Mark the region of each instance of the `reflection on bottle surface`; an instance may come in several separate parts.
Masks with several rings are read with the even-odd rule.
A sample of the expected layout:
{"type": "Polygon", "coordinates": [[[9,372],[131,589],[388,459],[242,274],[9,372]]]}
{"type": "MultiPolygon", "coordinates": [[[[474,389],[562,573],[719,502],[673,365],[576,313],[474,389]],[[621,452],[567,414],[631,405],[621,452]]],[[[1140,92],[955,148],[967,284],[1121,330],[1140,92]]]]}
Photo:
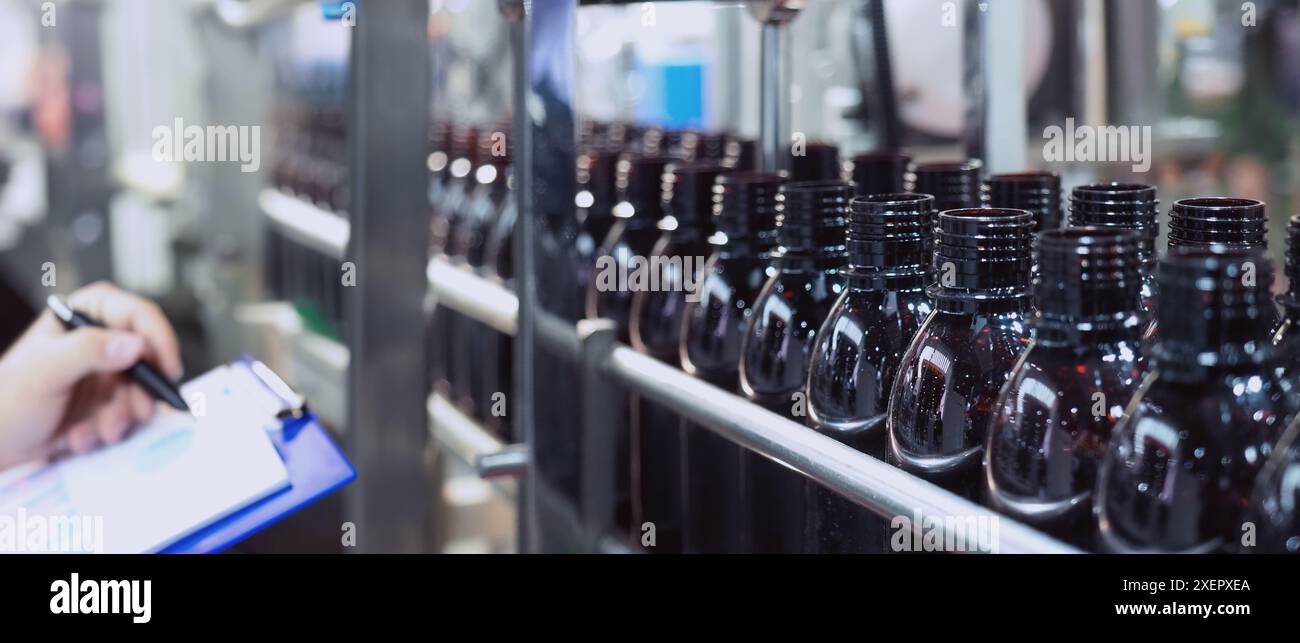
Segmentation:
{"type": "Polygon", "coordinates": [[[1158,274],[1160,293],[1157,308],[1161,331],[1151,353],[1153,368],[1129,406],[1130,412],[1117,424],[1101,466],[1095,502],[1099,543],[1106,551],[1203,552],[1233,550],[1242,533],[1242,518],[1256,477],[1295,409],[1288,394],[1291,384],[1279,376],[1280,355],[1267,340],[1271,311],[1268,290],[1272,274],[1267,258],[1256,250],[1219,248],[1176,248],[1161,262],[1158,274]]]}
{"type": "Polygon", "coordinates": [[[1132,230],[1081,227],[1045,232],[1038,237],[1039,272],[1035,287],[1038,312],[1033,322],[1034,340],[1018,362],[1000,395],[989,429],[983,490],[990,505],[1015,518],[1083,548],[1091,548],[1091,498],[1099,465],[1113,427],[1138,386],[1146,367],[1140,338],[1147,320],[1141,313],[1142,277],[1138,255],[1141,234],[1132,230]]]}
{"type": "Polygon", "coordinates": [[[618,183],[621,200],[613,210],[617,219],[597,253],[596,269],[588,286],[586,312],[588,318],[608,318],[618,323],[621,342],[630,342],[629,329],[631,303],[633,294],[630,282],[632,275],[644,274],[646,263],[661,235],[657,223],[664,215],[661,192],[662,175],[673,159],[665,157],[634,157],[621,158],[618,165],[618,183]]]}
{"type": "MultiPolygon", "coordinates": [[[[904,352],[932,309],[925,287],[928,280],[933,198],[928,195],[904,194],[879,194],[852,200],[848,240],[851,264],[844,272],[847,286],[819,331],[810,364],[807,386],[808,424],[816,430],[872,456],[883,459],[885,450],[885,418],[889,393],[904,352]]],[[[884,526],[871,512],[816,484],[808,484],[807,533],[818,553],[854,552],[867,553],[881,550],[884,526]]]]}
{"type": "Polygon", "coordinates": [[[1300,423],[1293,422],[1276,445],[1276,450],[1256,480],[1246,521],[1257,526],[1257,537],[1254,547],[1242,548],[1251,552],[1300,554],[1300,423]]]}
{"type": "MultiPolygon", "coordinates": [[[[782,248],[777,258],[778,272],[767,282],[759,296],[743,342],[740,366],[740,384],[742,395],[776,413],[801,423],[807,403],[801,399],[815,335],[843,288],[839,271],[846,261],[847,205],[852,196],[852,185],[838,181],[787,183],[779,194],[778,207],[782,248]]],[[[805,547],[805,480],[782,465],[747,452],[745,462],[748,472],[752,548],[758,552],[802,552],[805,547]]]]}
{"type": "Polygon", "coordinates": [[[1029,285],[1032,214],[1022,210],[987,208],[950,210],[939,214],[940,230],[935,256],[937,283],[929,289],[936,306],[906,353],[892,389],[887,420],[891,456],[903,469],[971,499],[976,496],[986,431],[997,397],[1015,361],[1028,342],[1027,317],[1031,310],[1029,285]]]}

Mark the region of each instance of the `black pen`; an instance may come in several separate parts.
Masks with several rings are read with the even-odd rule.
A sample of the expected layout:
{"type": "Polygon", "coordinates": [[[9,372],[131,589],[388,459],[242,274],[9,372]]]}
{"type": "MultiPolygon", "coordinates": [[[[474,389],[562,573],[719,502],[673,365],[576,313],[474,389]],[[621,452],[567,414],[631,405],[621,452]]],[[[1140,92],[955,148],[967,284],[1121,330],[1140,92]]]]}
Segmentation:
{"type": "MultiPolygon", "coordinates": [[[[147,392],[155,398],[185,412],[191,411],[175,385],[151,365],[141,360],[127,370],[128,375],[147,392]]],[[[90,326],[103,328],[104,325],[72,309],[57,295],[50,295],[47,300],[47,305],[63,325],[70,330],[90,326]]]]}

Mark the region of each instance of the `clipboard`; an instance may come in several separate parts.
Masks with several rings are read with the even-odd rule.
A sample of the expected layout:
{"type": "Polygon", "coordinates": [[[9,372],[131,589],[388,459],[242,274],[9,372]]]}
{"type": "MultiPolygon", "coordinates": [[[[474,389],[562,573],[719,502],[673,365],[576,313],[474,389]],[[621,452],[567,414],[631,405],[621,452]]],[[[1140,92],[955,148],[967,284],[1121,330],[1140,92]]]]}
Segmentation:
{"type": "Polygon", "coordinates": [[[230,364],[245,367],[256,376],[256,381],[285,405],[273,421],[279,424],[267,432],[285,465],[289,479],[288,487],[195,531],[163,549],[159,553],[219,553],[257,533],[308,505],[348,484],[356,478],[356,470],[314,415],[308,410],[304,400],[266,366],[248,355],[230,364]]]}

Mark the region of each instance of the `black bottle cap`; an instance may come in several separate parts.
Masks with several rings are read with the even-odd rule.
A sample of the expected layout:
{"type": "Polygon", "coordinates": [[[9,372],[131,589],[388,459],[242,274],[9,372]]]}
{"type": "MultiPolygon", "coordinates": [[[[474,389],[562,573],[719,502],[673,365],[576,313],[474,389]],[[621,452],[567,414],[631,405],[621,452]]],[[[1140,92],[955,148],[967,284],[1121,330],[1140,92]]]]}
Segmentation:
{"type": "Polygon", "coordinates": [[[834,144],[819,142],[808,142],[803,145],[801,150],[794,146],[790,146],[790,174],[792,182],[827,181],[837,181],[842,179],[842,168],[839,158],[839,148],[834,144]]]}
{"type": "Polygon", "coordinates": [[[989,207],[1023,209],[1035,214],[1036,220],[1036,231],[1055,229],[1061,226],[1061,191],[1060,176],[1051,172],[1023,172],[993,175],[985,180],[981,189],[981,202],[989,207]]]}
{"type": "Polygon", "coordinates": [[[713,242],[719,245],[757,242],[762,249],[769,249],[777,245],[777,199],[780,189],[787,179],[785,173],[732,172],[722,174],[717,178],[714,188],[714,208],[716,228],[722,235],[715,235],[713,242]]]}
{"type": "Polygon", "coordinates": [[[936,298],[960,298],[1027,297],[1030,283],[1031,255],[1034,219],[1031,213],[1024,210],[1000,208],[967,208],[942,211],[939,215],[939,235],[936,241],[934,262],[939,288],[935,289],[936,298]]]}
{"type": "Polygon", "coordinates": [[[934,195],[936,209],[940,211],[951,209],[974,208],[980,206],[980,187],[982,164],[979,160],[972,159],[967,161],[936,162],[915,164],[909,174],[910,192],[934,195]]]}
{"type": "Polygon", "coordinates": [[[1139,231],[1142,237],[1139,252],[1142,263],[1149,268],[1157,261],[1156,240],[1159,234],[1157,191],[1155,187],[1143,184],[1107,183],[1080,186],[1073,188],[1070,200],[1070,225],[1133,229],[1139,231]]]}
{"type": "Polygon", "coordinates": [[[1160,328],[1153,354],[1160,363],[1188,367],[1199,367],[1256,363],[1272,358],[1274,354],[1269,335],[1270,325],[1275,313],[1269,294],[1272,277],[1271,263],[1260,249],[1208,245],[1171,248],[1168,254],[1160,263],[1157,275],[1160,293],[1157,303],[1157,320],[1160,328]]]}
{"type": "Polygon", "coordinates": [[[1139,231],[1117,228],[1089,227],[1045,230],[1038,235],[1036,245],[1038,272],[1034,285],[1035,301],[1039,310],[1037,326],[1040,330],[1040,338],[1058,339],[1060,333],[1126,330],[1138,334],[1145,321],[1140,314],[1142,278],[1137,250],[1143,239],[1139,231]]]}
{"type": "Polygon", "coordinates": [[[1220,197],[1181,199],[1173,204],[1170,214],[1169,244],[1171,248],[1185,245],[1200,246],[1215,244],[1237,247],[1266,249],[1267,245],[1267,224],[1265,204],[1257,200],[1220,197]]]}
{"type": "Polygon", "coordinates": [[[910,270],[917,273],[923,273],[929,270],[932,248],[931,240],[933,228],[932,220],[933,196],[910,193],[895,193],[854,197],[850,203],[850,219],[847,236],[851,268],[856,271],[891,271],[910,270]]]}
{"type": "Polygon", "coordinates": [[[895,194],[904,192],[905,175],[912,158],[903,154],[885,151],[876,151],[855,155],[852,160],[853,170],[852,175],[859,197],[878,194],[895,194]]]}
{"type": "Polygon", "coordinates": [[[623,156],[618,163],[617,182],[619,202],[614,209],[614,215],[623,218],[635,218],[646,221],[657,222],[664,216],[664,205],[663,200],[665,171],[679,159],[662,156],[623,156]]]}
{"type": "Polygon", "coordinates": [[[780,240],[786,255],[803,255],[821,258],[847,257],[846,243],[850,201],[853,197],[853,187],[851,183],[840,181],[806,181],[788,183],[782,186],[777,198],[777,217],[780,240]]]}
{"type": "Polygon", "coordinates": [[[713,190],[716,179],[729,170],[721,165],[698,164],[683,164],[675,166],[666,176],[665,197],[668,203],[668,216],[661,223],[660,227],[667,230],[688,227],[703,231],[707,235],[712,233],[713,190]]]}

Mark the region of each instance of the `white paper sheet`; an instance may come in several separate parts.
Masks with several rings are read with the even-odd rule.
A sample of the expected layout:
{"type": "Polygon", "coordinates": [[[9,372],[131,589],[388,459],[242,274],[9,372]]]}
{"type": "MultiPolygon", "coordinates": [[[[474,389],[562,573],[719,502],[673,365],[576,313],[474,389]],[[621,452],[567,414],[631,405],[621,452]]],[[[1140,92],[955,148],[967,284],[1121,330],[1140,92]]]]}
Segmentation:
{"type": "MultiPolygon", "coordinates": [[[[288,485],[287,470],[265,431],[269,418],[267,405],[248,386],[243,374],[226,366],[206,373],[182,387],[182,394],[200,417],[162,410],[153,422],[138,428],[120,444],[63,461],[15,482],[0,474],[0,551],[5,551],[4,516],[22,517],[30,532],[33,518],[63,514],[84,521],[102,520],[102,543],[95,550],[111,553],[153,552],[288,485]]],[[[17,534],[31,545],[31,534],[17,534]]]]}

